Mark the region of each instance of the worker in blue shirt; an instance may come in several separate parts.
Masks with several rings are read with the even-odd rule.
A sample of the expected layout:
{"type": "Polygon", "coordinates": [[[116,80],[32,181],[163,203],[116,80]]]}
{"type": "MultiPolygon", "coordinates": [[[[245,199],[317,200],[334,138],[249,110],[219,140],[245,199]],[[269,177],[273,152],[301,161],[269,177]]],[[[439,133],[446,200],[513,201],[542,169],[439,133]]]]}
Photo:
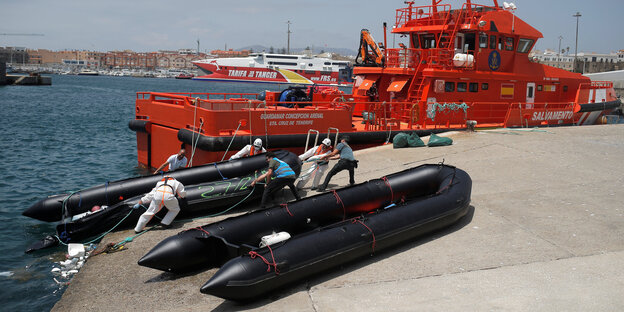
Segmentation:
{"type": "Polygon", "coordinates": [[[275,193],[286,186],[288,186],[296,199],[299,200],[301,199],[297,192],[294,183],[296,179],[296,174],[287,163],[275,157],[274,152],[269,152],[265,154],[266,160],[269,164],[268,171],[251,182],[252,188],[256,183],[265,179],[266,183],[261,202],[261,208],[265,208],[270,197],[272,200],[275,193]]]}

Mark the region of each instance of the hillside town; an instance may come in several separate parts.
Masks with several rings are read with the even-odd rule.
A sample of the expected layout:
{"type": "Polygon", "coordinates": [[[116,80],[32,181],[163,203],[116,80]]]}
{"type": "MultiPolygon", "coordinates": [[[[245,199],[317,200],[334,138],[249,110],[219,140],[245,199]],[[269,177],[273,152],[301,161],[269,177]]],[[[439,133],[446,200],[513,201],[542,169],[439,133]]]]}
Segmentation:
{"type": "MultiPolygon", "coordinates": [[[[118,76],[167,77],[173,77],[182,73],[195,74],[197,69],[191,62],[207,58],[245,57],[255,51],[246,49],[238,50],[231,49],[213,50],[209,53],[199,52],[195,49],[181,49],[174,51],[162,50],[154,52],[136,52],[129,50],[104,52],[81,50],[67,50],[55,51],[44,49],[31,49],[20,47],[0,47],[0,58],[5,60],[10,69],[29,72],[67,74],[87,73],[118,76]]],[[[577,65],[574,69],[574,55],[565,50],[559,52],[547,49],[543,51],[537,50],[532,51],[529,56],[533,61],[562,69],[583,73],[591,73],[620,70],[624,70],[624,50],[609,53],[579,52],[577,58],[577,65]]],[[[326,57],[354,62],[354,56],[342,56],[330,53],[324,53],[326,57]]],[[[267,53],[286,53],[279,49],[275,50],[271,48],[267,53]]],[[[300,53],[311,53],[308,49],[300,53]]]]}

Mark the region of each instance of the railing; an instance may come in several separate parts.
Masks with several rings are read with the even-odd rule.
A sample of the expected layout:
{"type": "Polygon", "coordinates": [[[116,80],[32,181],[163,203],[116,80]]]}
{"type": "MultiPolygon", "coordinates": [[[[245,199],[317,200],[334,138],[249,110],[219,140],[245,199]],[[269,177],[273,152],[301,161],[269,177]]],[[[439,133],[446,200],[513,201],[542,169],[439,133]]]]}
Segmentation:
{"type": "Polygon", "coordinates": [[[420,57],[420,50],[408,48],[408,49],[385,49],[386,57],[386,66],[393,68],[416,68],[418,64],[420,57]]]}
{"type": "Polygon", "coordinates": [[[396,10],[396,16],[395,25],[398,27],[402,27],[410,21],[416,21],[413,26],[419,26],[442,25],[446,22],[451,6],[450,4],[445,4],[441,5],[425,6],[403,8],[396,10]]]}
{"type": "Polygon", "coordinates": [[[137,92],[137,100],[144,102],[177,105],[183,107],[187,105],[192,106],[196,106],[204,110],[219,111],[254,110],[278,110],[287,108],[291,110],[312,109],[339,110],[352,109],[352,106],[347,102],[336,100],[329,102],[272,102],[267,105],[265,101],[256,100],[257,95],[253,93],[169,93],[147,92],[137,92]],[[248,96],[254,98],[247,98],[243,96],[248,96]]]}

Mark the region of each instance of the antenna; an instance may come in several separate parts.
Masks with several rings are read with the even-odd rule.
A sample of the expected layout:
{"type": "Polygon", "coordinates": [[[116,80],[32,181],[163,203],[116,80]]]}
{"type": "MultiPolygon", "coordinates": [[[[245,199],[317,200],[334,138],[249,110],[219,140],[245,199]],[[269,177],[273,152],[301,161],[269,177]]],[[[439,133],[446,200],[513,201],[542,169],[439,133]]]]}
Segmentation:
{"type": "Polygon", "coordinates": [[[288,28],[287,33],[287,38],[288,36],[287,43],[287,54],[290,54],[290,36],[291,32],[290,29],[290,25],[293,24],[289,21],[287,21],[288,28]]]}

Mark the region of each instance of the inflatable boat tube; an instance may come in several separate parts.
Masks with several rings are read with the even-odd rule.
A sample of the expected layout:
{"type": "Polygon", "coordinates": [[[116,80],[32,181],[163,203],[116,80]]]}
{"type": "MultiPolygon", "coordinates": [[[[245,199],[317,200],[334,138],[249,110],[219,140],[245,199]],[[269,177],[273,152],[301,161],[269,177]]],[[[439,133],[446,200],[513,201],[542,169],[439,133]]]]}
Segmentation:
{"type": "MultiPolygon", "coordinates": [[[[230,149],[239,149],[250,143],[250,136],[208,136],[186,129],[180,129],[178,132],[178,138],[180,141],[190,145],[192,142],[196,142],[199,149],[206,151],[211,151],[216,152],[225,151],[231,143],[230,149]]],[[[361,145],[365,145],[369,146],[382,144],[388,140],[392,141],[393,137],[400,132],[410,134],[414,133],[421,137],[430,135],[432,133],[440,133],[446,131],[441,129],[439,130],[406,130],[388,133],[387,131],[353,132],[343,132],[339,135],[348,135],[350,138],[350,146],[361,145]]],[[[265,142],[267,146],[275,148],[286,148],[299,147],[303,148],[302,142],[306,142],[307,133],[301,134],[270,135],[261,137],[265,142]]],[[[331,133],[329,138],[334,142],[335,133],[331,133]]],[[[252,140],[256,138],[256,136],[252,136],[252,140]]]]}
{"type": "MultiPolygon", "coordinates": [[[[165,239],[140,259],[138,264],[144,266],[165,271],[180,273],[198,269],[216,267],[232,259],[258,249],[262,237],[273,233],[286,232],[295,237],[310,232],[318,232],[318,229],[354,216],[385,207],[394,202],[413,202],[434,198],[433,202],[451,202],[452,206],[461,205],[467,206],[470,200],[471,181],[466,173],[456,168],[444,165],[424,165],[380,178],[334,191],[316,195],[299,201],[291,202],[287,205],[253,212],[185,231],[165,239]],[[453,199],[443,199],[452,194],[453,199]]],[[[206,291],[217,288],[212,281],[206,291]]],[[[257,252],[262,252],[267,249],[261,249],[257,252]]]]}
{"type": "MultiPolygon", "coordinates": [[[[100,205],[112,206],[126,199],[149,192],[163,176],[157,174],[148,176],[130,178],[107,183],[86,189],[70,194],[53,195],[39,201],[23,212],[22,215],[43,221],[50,222],[61,221],[69,217],[89,211],[93,206],[100,205]]],[[[165,174],[176,179],[186,186],[211,181],[243,176],[267,166],[264,155],[259,154],[254,156],[181,169],[165,174]]],[[[284,160],[291,165],[296,172],[300,172],[301,164],[296,156],[287,150],[275,151],[277,158],[284,160]]]]}

